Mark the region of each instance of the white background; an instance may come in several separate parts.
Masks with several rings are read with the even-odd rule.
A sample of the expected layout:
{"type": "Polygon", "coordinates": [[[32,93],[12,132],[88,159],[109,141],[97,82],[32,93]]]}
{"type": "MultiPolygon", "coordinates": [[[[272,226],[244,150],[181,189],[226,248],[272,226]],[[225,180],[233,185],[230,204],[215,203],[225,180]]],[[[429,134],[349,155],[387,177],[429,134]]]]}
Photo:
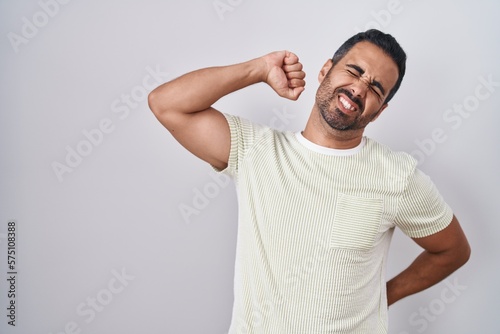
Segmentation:
{"type": "MultiPolygon", "coordinates": [[[[299,55],[307,73],[307,88],[297,103],[281,99],[264,85],[255,85],[219,101],[216,106],[223,111],[295,131],[303,129],[312,105],[320,68],[342,42],[361,29],[377,27],[396,36],[408,54],[408,70],[401,89],[382,116],[367,131],[368,135],[397,150],[405,150],[418,158],[460,220],[474,250],[470,262],[439,285],[395,304],[390,310],[390,334],[428,333],[499,334],[500,297],[498,188],[499,184],[500,58],[500,3],[493,0],[469,1],[394,0],[360,1],[197,0],[189,1],[71,1],[66,4],[53,1],[4,1],[0,1],[0,269],[0,333],[226,333],[230,321],[237,210],[234,186],[221,179],[215,181],[210,167],[181,148],[148,110],[145,95],[151,87],[197,68],[241,62],[275,50],[290,49],[299,55]],[[7,325],[7,223],[17,221],[16,327],[7,325]],[[190,206],[190,215],[180,214],[190,206]],[[482,81],[494,82],[487,88],[482,81]]],[[[388,271],[391,277],[407,266],[420,251],[409,239],[397,231],[391,249],[388,271]]]]}

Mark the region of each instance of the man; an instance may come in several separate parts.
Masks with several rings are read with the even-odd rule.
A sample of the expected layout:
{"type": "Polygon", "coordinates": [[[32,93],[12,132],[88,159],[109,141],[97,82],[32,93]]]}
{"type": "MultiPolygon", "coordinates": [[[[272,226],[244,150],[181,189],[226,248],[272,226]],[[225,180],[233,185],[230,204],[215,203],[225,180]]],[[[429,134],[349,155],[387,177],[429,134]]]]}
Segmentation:
{"type": "Polygon", "coordinates": [[[320,83],[308,122],[301,133],[280,132],[216,110],[210,106],[220,98],[255,83],[265,82],[282,97],[296,100],[305,88],[305,74],[297,56],[289,51],[279,51],[236,65],[201,69],[184,75],[155,89],[149,96],[150,107],[158,119],[185,148],[217,169],[232,176],[238,189],[239,219],[235,280],[235,298],[230,333],[387,333],[387,306],[403,298],[436,284],[465,263],[470,256],[470,248],[459,223],[430,180],[416,168],[416,160],[407,154],[394,152],[363,135],[365,127],[379,116],[399,87],[405,72],[406,55],[394,38],[377,30],[370,30],[351,37],[323,66],[318,77],[320,83]],[[386,283],[385,266],[389,244],[395,227],[399,228],[424,249],[408,268],[386,283]]]}

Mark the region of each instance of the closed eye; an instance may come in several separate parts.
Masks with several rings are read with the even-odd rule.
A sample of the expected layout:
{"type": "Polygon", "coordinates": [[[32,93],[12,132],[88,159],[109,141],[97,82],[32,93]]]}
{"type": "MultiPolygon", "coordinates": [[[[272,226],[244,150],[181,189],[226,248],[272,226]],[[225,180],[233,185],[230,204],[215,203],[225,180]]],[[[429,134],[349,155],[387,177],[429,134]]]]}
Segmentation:
{"type": "Polygon", "coordinates": [[[346,70],[347,72],[353,76],[358,77],[360,76],[359,73],[354,73],[354,72],[350,70],[346,70]]]}
{"type": "Polygon", "coordinates": [[[347,74],[348,73],[353,76],[355,77],[359,76],[358,75],[351,71],[347,70],[347,74]]]}
{"type": "Polygon", "coordinates": [[[374,93],[375,93],[380,100],[381,96],[381,95],[377,90],[374,85],[370,85],[370,90],[374,93]]]}
{"type": "MultiPolygon", "coordinates": [[[[370,91],[371,91],[380,99],[382,98],[381,94],[377,89],[376,85],[372,83],[369,86],[370,91]]],[[[355,77],[360,77],[360,73],[355,73],[355,72],[348,69],[349,70],[346,70],[349,74],[355,77]]]]}

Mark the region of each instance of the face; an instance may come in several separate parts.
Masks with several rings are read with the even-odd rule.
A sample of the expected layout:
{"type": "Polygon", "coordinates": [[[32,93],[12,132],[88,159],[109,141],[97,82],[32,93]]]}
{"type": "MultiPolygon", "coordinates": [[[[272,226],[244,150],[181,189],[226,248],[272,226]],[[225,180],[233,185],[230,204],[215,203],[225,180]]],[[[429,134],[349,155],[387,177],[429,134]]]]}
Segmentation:
{"type": "Polygon", "coordinates": [[[376,119],[387,106],[384,101],[398,79],[398,69],[396,63],[377,46],[369,42],[359,42],[335,65],[330,59],[323,67],[319,75],[320,86],[316,95],[316,104],[323,119],[332,129],[344,131],[364,129],[370,122],[376,119]]]}

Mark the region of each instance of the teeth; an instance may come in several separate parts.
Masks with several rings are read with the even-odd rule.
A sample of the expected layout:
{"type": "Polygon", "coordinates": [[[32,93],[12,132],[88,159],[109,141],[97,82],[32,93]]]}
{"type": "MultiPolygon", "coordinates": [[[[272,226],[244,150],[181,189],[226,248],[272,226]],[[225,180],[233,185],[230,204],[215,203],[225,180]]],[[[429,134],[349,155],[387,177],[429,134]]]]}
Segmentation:
{"type": "Polygon", "coordinates": [[[355,111],[354,105],[353,107],[345,98],[341,97],[340,96],[340,101],[344,107],[345,108],[352,111],[355,111]]]}

